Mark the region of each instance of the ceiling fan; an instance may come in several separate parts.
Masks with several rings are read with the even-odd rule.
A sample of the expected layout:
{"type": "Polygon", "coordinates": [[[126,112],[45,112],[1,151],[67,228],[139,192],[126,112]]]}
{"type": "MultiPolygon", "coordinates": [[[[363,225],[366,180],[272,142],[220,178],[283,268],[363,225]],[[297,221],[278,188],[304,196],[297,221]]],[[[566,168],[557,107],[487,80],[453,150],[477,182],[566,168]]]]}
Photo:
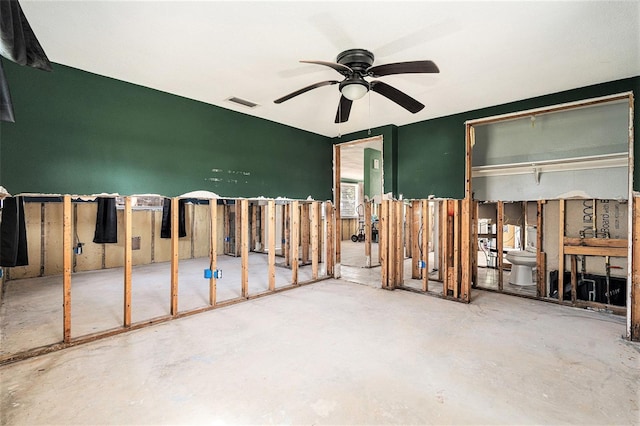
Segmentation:
{"type": "Polygon", "coordinates": [[[319,82],[305,87],[275,100],[276,105],[313,89],[329,85],[339,84],[341,95],[336,116],[335,123],[345,123],[348,119],[353,101],[361,98],[370,90],[380,94],[401,106],[412,113],[416,113],[425,108],[423,104],[401,91],[379,80],[367,81],[365,77],[379,77],[396,74],[419,73],[438,73],[439,69],[434,62],[428,60],[394,63],[372,66],[375,57],[370,51],[363,49],[350,49],[340,53],[337,57],[336,63],[323,61],[299,61],[305,63],[323,65],[332,68],[345,77],[342,81],[330,80],[319,82]]]}

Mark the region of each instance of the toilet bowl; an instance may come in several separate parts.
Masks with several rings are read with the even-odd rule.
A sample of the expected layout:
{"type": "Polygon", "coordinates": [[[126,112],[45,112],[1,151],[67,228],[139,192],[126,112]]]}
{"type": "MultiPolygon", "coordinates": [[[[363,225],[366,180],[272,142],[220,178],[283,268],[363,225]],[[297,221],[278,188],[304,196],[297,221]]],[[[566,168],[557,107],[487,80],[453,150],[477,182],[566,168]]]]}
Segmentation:
{"type": "Polygon", "coordinates": [[[525,250],[517,251],[511,251],[506,254],[506,260],[512,264],[511,271],[509,277],[509,283],[521,286],[529,286],[537,284],[533,280],[533,267],[535,267],[537,263],[536,254],[536,249],[528,246],[525,250]]]}

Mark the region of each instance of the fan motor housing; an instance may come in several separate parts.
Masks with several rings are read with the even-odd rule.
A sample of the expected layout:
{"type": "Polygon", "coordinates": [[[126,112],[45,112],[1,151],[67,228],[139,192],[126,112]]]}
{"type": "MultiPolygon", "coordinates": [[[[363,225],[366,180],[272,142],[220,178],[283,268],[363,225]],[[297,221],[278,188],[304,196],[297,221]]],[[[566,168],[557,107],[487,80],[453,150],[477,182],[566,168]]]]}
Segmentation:
{"type": "Polygon", "coordinates": [[[372,66],[374,61],[374,57],[373,53],[367,50],[363,49],[350,49],[340,53],[337,57],[336,62],[342,65],[347,66],[355,71],[363,72],[372,66]]]}

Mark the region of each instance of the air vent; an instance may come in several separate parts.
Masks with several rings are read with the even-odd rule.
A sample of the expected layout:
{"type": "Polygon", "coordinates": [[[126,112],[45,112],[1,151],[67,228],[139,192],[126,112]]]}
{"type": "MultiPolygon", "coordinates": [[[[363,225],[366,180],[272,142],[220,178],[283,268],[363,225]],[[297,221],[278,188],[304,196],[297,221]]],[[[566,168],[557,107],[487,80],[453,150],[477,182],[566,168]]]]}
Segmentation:
{"type": "Polygon", "coordinates": [[[236,97],[229,97],[231,98],[227,98],[227,101],[231,102],[250,108],[254,108],[259,105],[257,104],[247,100],[236,97]]]}

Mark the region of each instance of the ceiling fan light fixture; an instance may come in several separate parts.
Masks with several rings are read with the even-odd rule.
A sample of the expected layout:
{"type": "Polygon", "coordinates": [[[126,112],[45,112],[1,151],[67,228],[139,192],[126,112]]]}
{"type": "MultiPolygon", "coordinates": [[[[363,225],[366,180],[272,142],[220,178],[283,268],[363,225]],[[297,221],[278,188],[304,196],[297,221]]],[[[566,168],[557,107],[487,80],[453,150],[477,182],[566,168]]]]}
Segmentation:
{"type": "Polygon", "coordinates": [[[348,99],[352,101],[360,99],[367,93],[369,89],[368,84],[365,80],[361,79],[348,79],[340,84],[340,90],[343,96],[348,99]]]}

